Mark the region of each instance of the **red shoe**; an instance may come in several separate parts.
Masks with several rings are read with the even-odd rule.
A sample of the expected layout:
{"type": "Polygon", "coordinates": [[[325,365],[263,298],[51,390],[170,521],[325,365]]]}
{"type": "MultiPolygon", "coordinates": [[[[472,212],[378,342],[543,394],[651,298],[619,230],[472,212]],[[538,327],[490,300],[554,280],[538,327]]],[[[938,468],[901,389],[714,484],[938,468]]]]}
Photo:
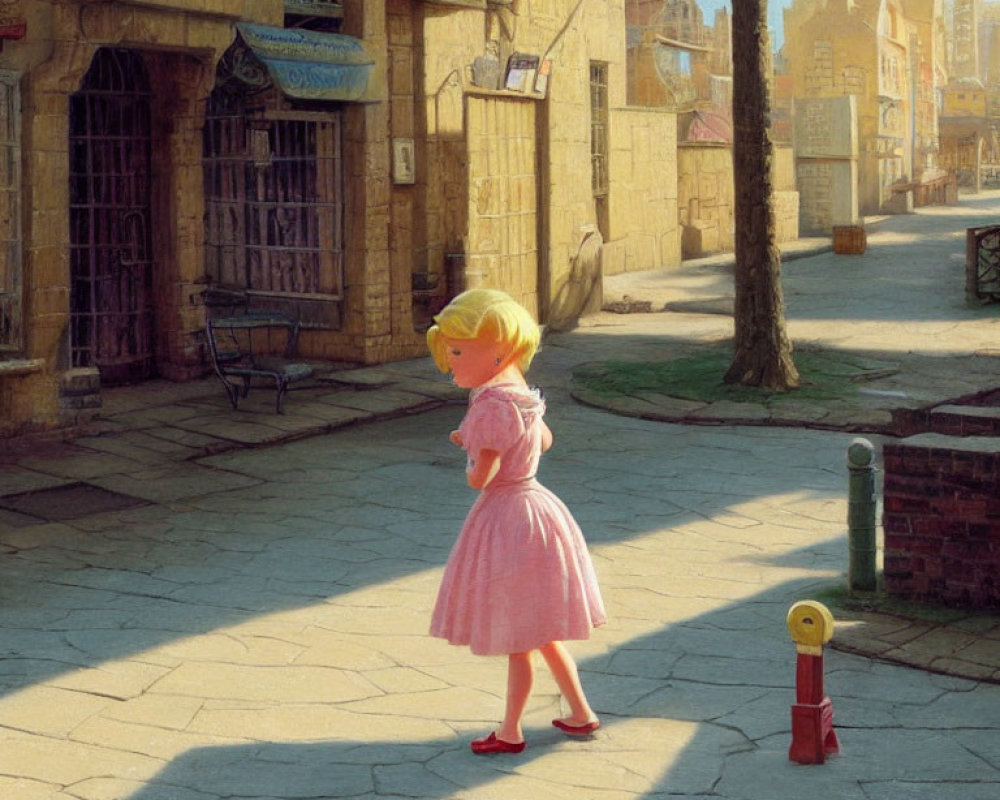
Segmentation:
{"type": "Polygon", "coordinates": [[[601,724],[599,720],[594,720],[578,726],[571,725],[559,719],[553,719],[552,724],[566,734],[572,736],[588,736],[592,734],[599,728],[601,724]]]}
{"type": "Polygon", "coordinates": [[[497,738],[494,731],[486,738],[471,741],[471,748],[473,753],[478,754],[510,753],[515,754],[520,753],[526,748],[526,743],[523,741],[519,743],[511,743],[497,738]]]}

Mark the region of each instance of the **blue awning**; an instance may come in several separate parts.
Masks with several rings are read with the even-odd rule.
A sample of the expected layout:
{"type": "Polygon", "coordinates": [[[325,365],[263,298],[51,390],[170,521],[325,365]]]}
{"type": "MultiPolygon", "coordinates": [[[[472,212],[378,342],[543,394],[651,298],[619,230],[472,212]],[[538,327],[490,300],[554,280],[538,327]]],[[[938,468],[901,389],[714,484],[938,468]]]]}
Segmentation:
{"type": "Polygon", "coordinates": [[[373,81],[375,59],[368,51],[363,41],[347,35],[326,33],[294,28],[286,29],[239,22],[236,27],[243,41],[267,70],[272,79],[287,97],[304,100],[349,101],[372,101],[380,99],[373,81]]]}

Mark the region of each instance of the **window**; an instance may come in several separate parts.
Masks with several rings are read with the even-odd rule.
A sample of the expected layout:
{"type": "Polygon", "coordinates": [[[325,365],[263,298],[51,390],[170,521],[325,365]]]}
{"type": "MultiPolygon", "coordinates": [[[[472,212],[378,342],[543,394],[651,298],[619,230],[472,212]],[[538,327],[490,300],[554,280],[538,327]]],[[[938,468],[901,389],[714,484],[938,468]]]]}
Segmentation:
{"type": "Polygon", "coordinates": [[[848,66],[842,69],[842,86],[844,94],[851,94],[862,95],[864,92],[865,80],[865,71],[863,67],[857,66],[848,66]]]}
{"type": "Polygon", "coordinates": [[[207,274],[220,286],[266,295],[333,300],[342,297],[342,168],[340,160],[340,115],[333,113],[270,110],[259,117],[223,113],[211,103],[205,129],[206,255],[207,274]]]}
{"type": "Polygon", "coordinates": [[[17,74],[0,70],[0,357],[18,352],[22,344],[22,285],[20,198],[20,128],[19,83],[17,74]]]}
{"type": "Polygon", "coordinates": [[[606,63],[590,62],[591,136],[592,187],[596,207],[598,228],[605,240],[608,240],[608,195],[609,185],[608,162],[608,68],[606,63]]]}

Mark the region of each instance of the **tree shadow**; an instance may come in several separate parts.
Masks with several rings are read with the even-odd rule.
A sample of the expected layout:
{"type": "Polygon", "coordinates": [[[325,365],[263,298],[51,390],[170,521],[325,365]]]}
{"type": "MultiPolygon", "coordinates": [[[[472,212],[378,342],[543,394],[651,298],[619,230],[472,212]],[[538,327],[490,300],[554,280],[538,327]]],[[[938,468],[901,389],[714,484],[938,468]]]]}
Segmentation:
{"type": "MultiPolygon", "coordinates": [[[[215,630],[243,625],[261,616],[316,605],[334,605],[347,594],[442,567],[474,495],[464,488],[462,460],[444,435],[460,419],[461,409],[448,408],[421,415],[419,424],[400,419],[269,449],[244,451],[202,459],[201,465],[261,479],[253,486],[182,498],[167,506],[150,506],[9,531],[1,539],[7,551],[0,565],[0,626],[4,631],[0,689],[4,693],[215,630]]],[[[725,484],[733,452],[704,453],[700,485],[670,499],[656,497],[656,484],[676,478],[685,454],[671,443],[679,429],[620,418],[613,438],[593,423],[595,411],[570,404],[553,424],[576,443],[548,454],[541,477],[574,508],[593,544],[628,540],[664,523],[707,518],[723,512],[732,495],[712,494],[725,484]],[[660,441],[656,472],[637,476],[632,470],[633,454],[660,441]],[[628,498],[628,506],[618,506],[617,494],[628,498]],[[614,476],[615,490],[607,488],[608,476],[614,476]],[[720,469],[717,480],[706,477],[720,469]]],[[[762,481],[734,499],[744,501],[771,490],[762,481]]],[[[138,687],[121,687],[122,697],[138,687]]]]}
{"type": "MultiPolygon", "coordinates": [[[[466,734],[408,742],[348,740],[301,742],[256,742],[244,745],[196,748],[176,758],[127,800],[199,800],[220,797],[290,800],[301,797],[524,797],[565,796],[582,791],[593,797],[736,797],[752,800],[811,795],[859,800],[869,797],[900,797],[892,792],[904,784],[912,797],[934,797],[951,780],[982,800],[997,788],[997,771],[987,762],[992,747],[981,734],[1000,728],[996,721],[984,721],[982,708],[1000,701],[997,688],[934,676],[827,651],[827,690],[833,701],[842,754],[830,757],[826,766],[805,767],[789,762],[790,708],[795,699],[795,654],[784,619],[790,603],[811,595],[823,580],[799,579],[626,641],[580,663],[581,673],[604,726],[594,738],[569,740],[532,716],[526,727],[527,750],[518,756],[479,757],[469,753],[466,734]],[[953,704],[949,696],[973,696],[953,704]]],[[[804,567],[816,560],[811,547],[783,554],[782,565],[804,567]]]]}
{"type": "MultiPolygon", "coordinates": [[[[868,247],[862,255],[847,255],[828,252],[802,254],[789,247],[782,259],[781,283],[785,300],[786,319],[791,323],[827,320],[850,322],[950,322],[998,317],[1000,306],[970,307],[965,298],[966,229],[994,224],[1000,207],[1000,192],[994,191],[978,196],[964,194],[959,205],[922,207],[909,214],[881,218],[867,225],[868,247]]],[[[721,254],[709,258],[686,261],[677,266],[634,275],[610,278],[610,286],[633,286],[632,300],[652,300],[655,310],[732,315],[733,279],[733,254],[721,254]]]]}
{"type": "MultiPolygon", "coordinates": [[[[11,548],[0,564],[0,623],[4,631],[0,678],[5,695],[17,695],[26,703],[34,686],[59,693],[69,705],[83,697],[113,698],[126,707],[137,698],[199,696],[198,673],[186,664],[209,661],[271,670],[282,665],[332,666],[378,655],[379,639],[423,642],[436,580],[473,495],[461,488],[463,461],[444,436],[463,413],[450,407],[409,420],[398,420],[265,450],[246,451],[204,459],[201,465],[261,478],[257,486],[184,497],[167,506],[141,508],[13,531],[2,540],[11,548]],[[303,661],[296,652],[304,626],[320,632],[330,648],[303,661]],[[372,637],[369,652],[344,654],[339,648],[345,635],[372,637]],[[376,595],[387,597],[380,605],[369,602],[376,595]]],[[[744,476],[738,460],[752,457],[758,465],[797,463],[804,468],[784,490],[835,498],[838,484],[815,469],[841,448],[830,448],[826,458],[802,446],[803,434],[752,434],[740,445],[717,429],[693,431],[634,420],[616,419],[612,436],[593,410],[569,404],[550,414],[560,443],[546,461],[542,479],[566,499],[597,548],[650,546],[641,540],[669,528],[680,547],[683,536],[700,543],[707,534],[698,528],[723,515],[736,530],[753,522],[736,507],[773,492],[773,478],[744,476]],[[699,450],[697,474],[690,472],[691,446],[699,450]]],[[[418,743],[465,756],[467,742],[441,738],[437,730],[418,743]]],[[[363,757],[376,762],[386,743],[333,743],[335,751],[361,747],[363,757]]],[[[216,688],[251,677],[236,670],[215,672],[216,688]]],[[[296,747],[276,742],[268,752],[282,757],[296,747]]],[[[237,751],[246,755],[272,746],[262,742],[237,751]]],[[[223,705],[246,695],[221,693],[223,705]]],[[[805,434],[818,444],[832,434],[805,434]]],[[[621,713],[616,704],[607,702],[609,717],[621,713]]],[[[448,648],[448,660],[463,657],[448,648]]],[[[176,769],[188,770],[183,756],[176,769]]]]}

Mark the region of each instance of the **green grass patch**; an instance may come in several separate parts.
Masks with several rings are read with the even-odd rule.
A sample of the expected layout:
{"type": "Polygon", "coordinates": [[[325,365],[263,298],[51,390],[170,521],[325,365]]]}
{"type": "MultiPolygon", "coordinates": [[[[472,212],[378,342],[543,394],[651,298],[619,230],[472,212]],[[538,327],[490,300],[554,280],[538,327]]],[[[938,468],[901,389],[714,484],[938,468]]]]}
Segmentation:
{"type": "Polygon", "coordinates": [[[724,345],[706,348],[694,354],[673,359],[653,362],[645,361],[612,360],[581,365],[574,370],[573,381],[578,388],[602,397],[625,396],[637,397],[646,394],[663,394],[683,399],[706,402],[722,401],[773,404],[788,400],[847,400],[858,394],[859,383],[893,374],[897,365],[828,351],[796,351],[793,355],[801,380],[800,387],[789,392],[780,392],[759,388],[725,384],[722,379],[732,360],[731,347],[724,345]]]}
{"type": "Polygon", "coordinates": [[[947,625],[961,623],[970,620],[980,620],[984,622],[995,622],[1000,616],[994,612],[958,608],[926,603],[918,603],[888,596],[883,592],[850,592],[845,584],[837,584],[815,591],[810,597],[829,606],[836,620],[837,610],[888,614],[893,616],[936,625],[947,625]]]}

